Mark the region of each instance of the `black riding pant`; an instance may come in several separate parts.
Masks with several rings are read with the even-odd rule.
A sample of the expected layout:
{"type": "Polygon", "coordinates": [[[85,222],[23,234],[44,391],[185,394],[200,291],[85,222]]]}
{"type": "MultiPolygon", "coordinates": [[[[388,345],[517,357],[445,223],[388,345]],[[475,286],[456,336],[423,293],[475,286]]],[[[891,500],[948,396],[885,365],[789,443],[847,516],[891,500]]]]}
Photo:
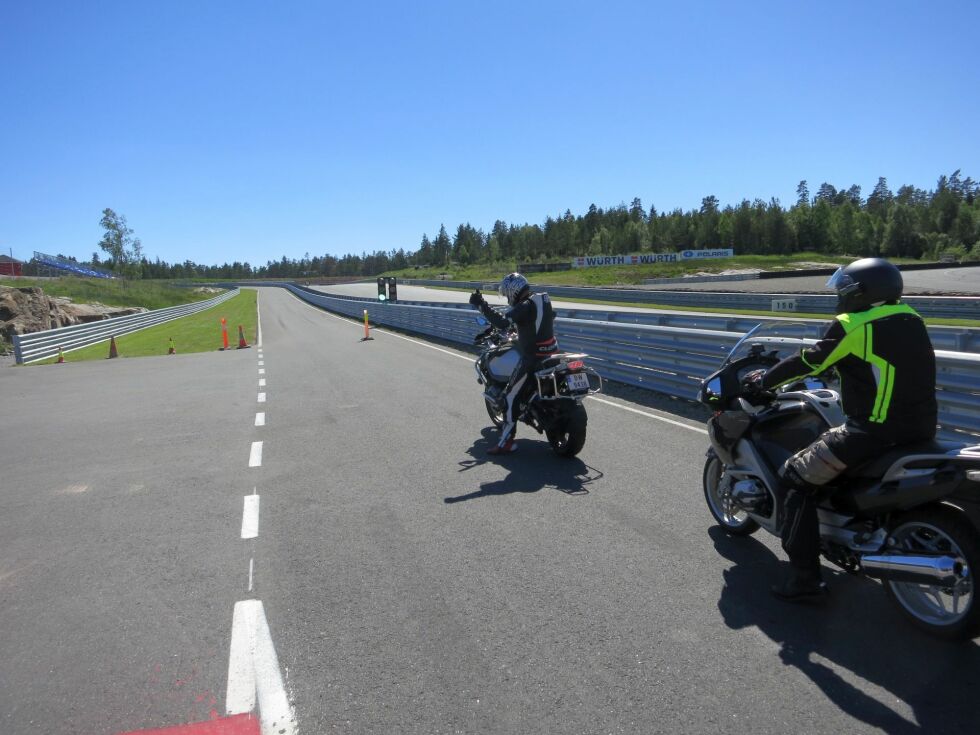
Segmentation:
{"type": "Polygon", "coordinates": [[[785,518],[781,531],[782,546],[789,557],[791,565],[798,569],[819,573],[820,540],[817,501],[821,486],[828,484],[848,469],[869,461],[882,452],[897,445],[930,440],[936,432],[934,426],[920,428],[907,426],[895,429],[887,429],[868,423],[848,420],[845,424],[828,430],[813,443],[787,460],[780,472],[785,482],[785,518]]]}

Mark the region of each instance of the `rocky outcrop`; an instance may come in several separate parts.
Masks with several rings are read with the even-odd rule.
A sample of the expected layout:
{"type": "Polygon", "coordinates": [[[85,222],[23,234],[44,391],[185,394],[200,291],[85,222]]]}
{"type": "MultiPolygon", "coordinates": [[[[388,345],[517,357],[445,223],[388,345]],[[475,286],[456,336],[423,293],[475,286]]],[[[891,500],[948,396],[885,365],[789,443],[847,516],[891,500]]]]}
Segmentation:
{"type": "Polygon", "coordinates": [[[0,336],[9,341],[13,336],[82,323],[97,321],[147,311],[141,307],[130,308],[110,307],[100,304],[74,304],[70,299],[59,297],[48,297],[40,287],[15,288],[0,286],[0,336]]]}

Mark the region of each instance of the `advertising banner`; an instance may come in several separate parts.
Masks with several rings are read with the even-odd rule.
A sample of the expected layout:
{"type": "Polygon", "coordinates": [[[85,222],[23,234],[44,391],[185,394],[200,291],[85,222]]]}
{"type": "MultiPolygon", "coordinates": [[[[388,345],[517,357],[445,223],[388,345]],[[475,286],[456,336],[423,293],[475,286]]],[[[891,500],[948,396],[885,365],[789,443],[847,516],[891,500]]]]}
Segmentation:
{"type": "Polygon", "coordinates": [[[711,250],[688,250],[677,252],[649,253],[626,255],[614,255],[586,256],[574,258],[571,264],[573,268],[579,268],[618,265],[634,265],[664,263],[713,258],[726,258],[734,256],[734,249],[715,249],[711,250]]]}

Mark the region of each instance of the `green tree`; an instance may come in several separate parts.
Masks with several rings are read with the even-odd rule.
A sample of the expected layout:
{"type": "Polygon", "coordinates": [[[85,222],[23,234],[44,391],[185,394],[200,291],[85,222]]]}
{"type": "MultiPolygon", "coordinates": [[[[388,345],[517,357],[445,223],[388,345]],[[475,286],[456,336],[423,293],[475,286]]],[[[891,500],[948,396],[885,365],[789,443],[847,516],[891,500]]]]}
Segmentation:
{"type": "Polygon", "coordinates": [[[635,222],[641,222],[645,221],[645,212],[640,198],[633,198],[629,211],[630,219],[635,222]]]}
{"type": "Polygon", "coordinates": [[[790,252],[794,241],[794,234],[784,211],[778,199],[772,198],[766,207],[765,214],[765,231],[763,243],[764,252],[776,253],[780,254],[790,252]]]}
{"type": "Polygon", "coordinates": [[[444,225],[441,225],[439,232],[433,244],[433,264],[439,267],[443,267],[448,266],[451,250],[451,243],[444,225]]]}
{"type": "Polygon", "coordinates": [[[806,180],[801,180],[798,185],[797,190],[797,207],[808,207],[810,203],[810,198],[808,186],[806,180]]]}
{"type": "Polygon", "coordinates": [[[956,219],[952,227],[951,233],[952,237],[968,249],[972,247],[978,241],[978,237],[977,216],[972,208],[967,206],[961,206],[956,219]]]}
{"type": "Polygon", "coordinates": [[[812,209],[809,221],[810,248],[818,252],[830,252],[832,240],[831,230],[832,226],[833,211],[829,199],[819,199],[812,209]]]}
{"type": "Polygon", "coordinates": [[[823,182],[817,192],[816,199],[818,202],[825,201],[831,204],[835,204],[837,199],[838,193],[834,186],[826,182],[823,182]]]}
{"type": "Polygon", "coordinates": [[[910,206],[901,204],[897,204],[892,207],[885,230],[883,246],[883,254],[892,257],[913,257],[917,258],[921,256],[925,245],[925,240],[915,227],[915,216],[910,206]]]}
{"type": "Polygon", "coordinates": [[[893,198],[893,194],[889,189],[885,177],[879,177],[878,181],[872,193],[868,198],[866,205],[866,209],[870,214],[879,218],[884,221],[888,218],[888,214],[893,198]]]}
{"type": "Polygon", "coordinates": [[[720,242],[719,224],[720,220],[718,199],[712,194],[702,199],[696,239],[696,245],[701,248],[718,246],[720,242]]]}
{"type": "Polygon", "coordinates": [[[143,253],[141,241],[133,236],[134,232],[128,225],[125,216],[116,214],[111,208],[105,208],[100,224],[105,231],[99,243],[99,247],[110,256],[111,265],[114,270],[120,271],[129,277],[138,279],[142,277],[142,267],[143,253]]]}

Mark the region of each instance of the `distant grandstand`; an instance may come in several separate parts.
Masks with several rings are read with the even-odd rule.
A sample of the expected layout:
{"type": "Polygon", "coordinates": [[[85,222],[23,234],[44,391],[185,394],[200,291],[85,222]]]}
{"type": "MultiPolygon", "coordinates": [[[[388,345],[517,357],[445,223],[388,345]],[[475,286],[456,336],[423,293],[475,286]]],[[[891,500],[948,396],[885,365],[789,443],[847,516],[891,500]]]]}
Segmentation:
{"type": "Polygon", "coordinates": [[[99,278],[115,278],[114,274],[90,265],[83,265],[66,259],[62,257],[49,255],[35,251],[32,263],[39,269],[48,269],[53,272],[66,272],[80,276],[99,278]]]}

